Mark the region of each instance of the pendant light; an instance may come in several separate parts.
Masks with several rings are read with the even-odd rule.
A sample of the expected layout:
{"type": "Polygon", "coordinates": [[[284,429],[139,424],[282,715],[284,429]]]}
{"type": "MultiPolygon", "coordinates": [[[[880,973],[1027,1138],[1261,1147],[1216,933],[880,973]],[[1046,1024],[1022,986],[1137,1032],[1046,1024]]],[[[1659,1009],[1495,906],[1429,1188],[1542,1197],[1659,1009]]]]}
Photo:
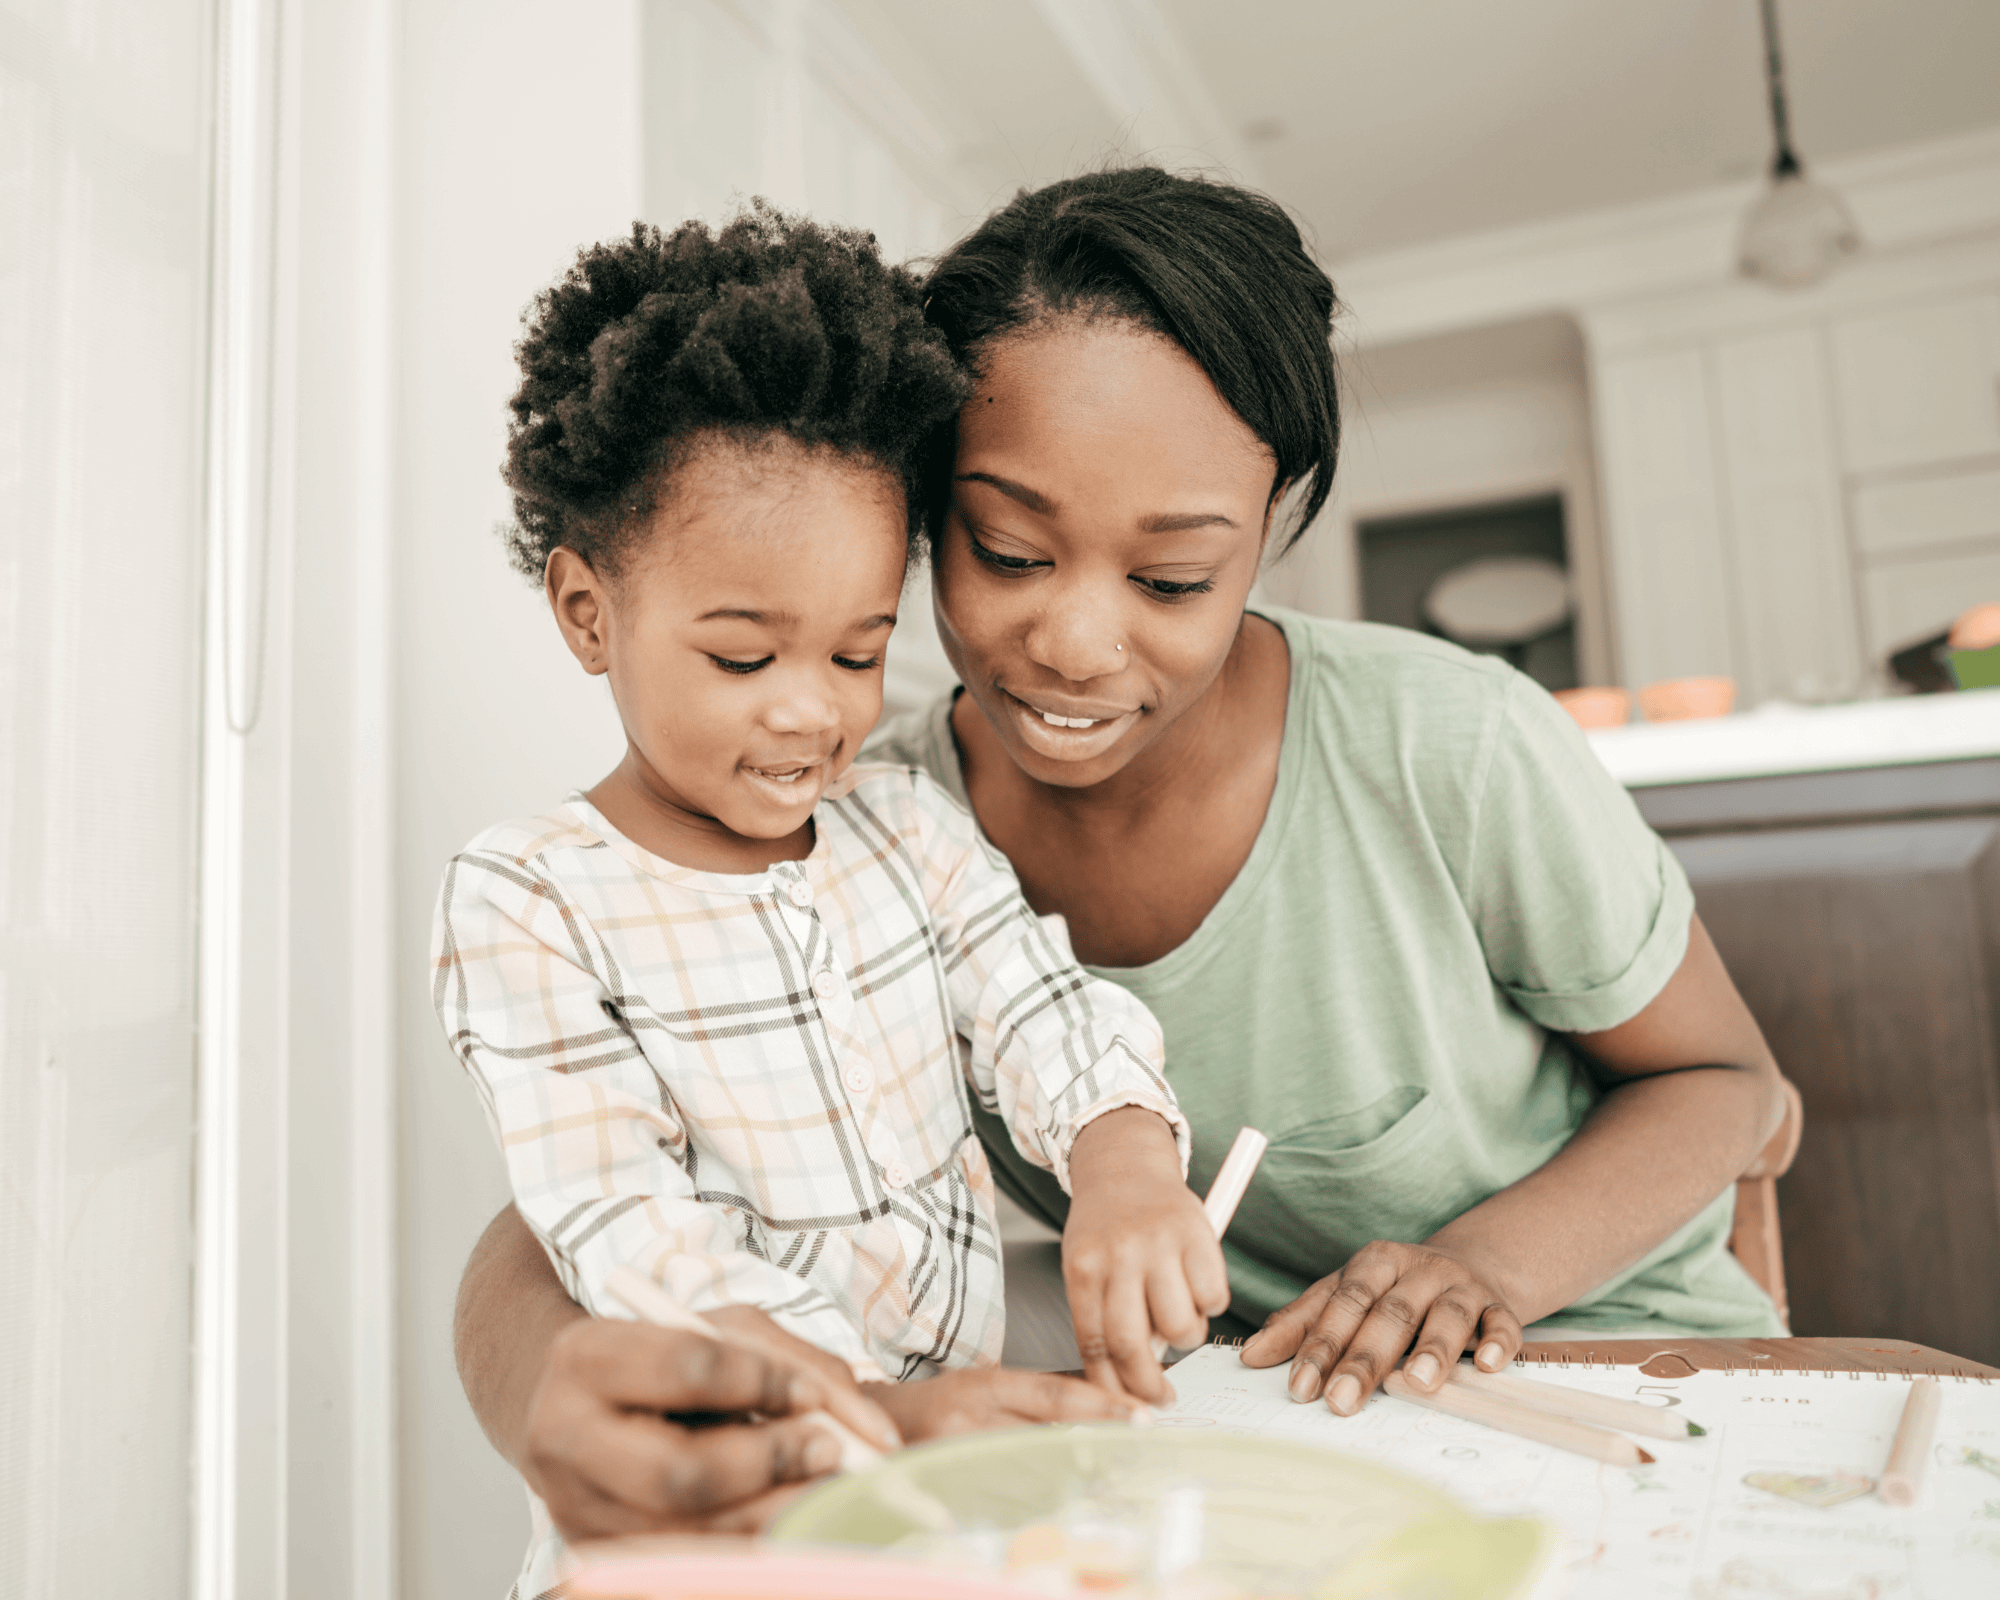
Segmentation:
{"type": "Polygon", "coordinates": [[[1840,257],[1859,248],[1859,234],[1848,208],[1834,191],[1809,179],[1790,143],[1782,64],[1774,0],[1761,0],[1768,92],[1775,147],[1770,186],[1746,214],[1738,245],[1738,266],[1743,274],[1789,288],[1817,281],[1840,257]]]}

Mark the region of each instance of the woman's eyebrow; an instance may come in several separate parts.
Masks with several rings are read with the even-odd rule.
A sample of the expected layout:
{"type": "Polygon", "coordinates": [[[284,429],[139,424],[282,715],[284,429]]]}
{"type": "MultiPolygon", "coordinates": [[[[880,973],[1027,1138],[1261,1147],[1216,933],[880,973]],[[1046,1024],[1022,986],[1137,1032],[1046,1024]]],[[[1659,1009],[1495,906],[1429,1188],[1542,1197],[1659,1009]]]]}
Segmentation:
{"type": "MultiPolygon", "coordinates": [[[[1160,512],[1141,518],[1136,525],[1140,531],[1161,533],[1185,531],[1212,526],[1235,529],[1239,526],[1234,519],[1217,512],[1160,512]]],[[[984,483],[997,489],[1038,515],[1054,515],[1057,509],[1056,503],[1025,485],[987,472],[975,471],[957,475],[956,481],[984,483]]]]}
{"type": "Polygon", "coordinates": [[[1217,512],[1185,512],[1181,513],[1155,513],[1140,520],[1138,527],[1143,532],[1176,532],[1211,526],[1220,526],[1233,529],[1239,527],[1234,519],[1217,512]]]}
{"type": "Polygon", "coordinates": [[[1052,515],[1056,510],[1056,504],[1045,496],[1023,484],[987,472],[975,471],[957,475],[956,481],[983,483],[993,487],[1038,515],[1052,515]]]}

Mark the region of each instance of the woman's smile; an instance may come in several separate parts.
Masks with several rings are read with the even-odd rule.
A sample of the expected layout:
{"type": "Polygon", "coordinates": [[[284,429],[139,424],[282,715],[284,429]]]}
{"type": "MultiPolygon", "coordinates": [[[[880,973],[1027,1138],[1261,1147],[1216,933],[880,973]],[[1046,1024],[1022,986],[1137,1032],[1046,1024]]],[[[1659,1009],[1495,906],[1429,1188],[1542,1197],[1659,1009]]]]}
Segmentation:
{"type": "Polygon", "coordinates": [[[1022,696],[1002,687],[1000,691],[1024,738],[1039,752],[1059,760],[1092,759],[1115,744],[1142,717],[1144,708],[1122,708],[1095,702],[1073,702],[1040,693],[1022,696]]]}

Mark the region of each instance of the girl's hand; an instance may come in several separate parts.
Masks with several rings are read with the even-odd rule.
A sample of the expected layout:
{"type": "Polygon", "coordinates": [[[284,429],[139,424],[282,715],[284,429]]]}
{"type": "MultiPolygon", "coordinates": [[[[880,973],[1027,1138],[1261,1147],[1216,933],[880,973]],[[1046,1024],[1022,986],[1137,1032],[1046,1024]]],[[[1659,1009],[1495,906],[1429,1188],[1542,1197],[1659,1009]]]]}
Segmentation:
{"type": "Polygon", "coordinates": [[[1182,1178],[1172,1131],[1160,1116],[1141,1107],[1125,1107],[1096,1118],[1077,1136],[1070,1158],[1072,1201],[1062,1238],[1062,1267],[1085,1378],[1093,1384],[1155,1403],[1173,1397],[1150,1343],[1155,1333],[1184,1349],[1206,1341],[1206,1318],[1226,1311],[1231,1297],[1220,1247],[1197,1199],[1182,1178]]]}
{"type": "Polygon", "coordinates": [[[1402,1370],[1415,1388],[1435,1393],[1465,1350],[1477,1344],[1476,1365],[1484,1371],[1498,1371],[1514,1358],[1523,1341],[1522,1325],[1495,1284],[1496,1271],[1430,1246],[1377,1241],[1366,1245],[1343,1267],[1270,1316],[1261,1330],[1245,1343],[1240,1355],[1248,1367],[1269,1367],[1291,1359],[1290,1398],[1307,1403],[1324,1393],[1328,1407],[1344,1417],[1356,1413],[1381,1381],[1412,1350],[1402,1370]]]}
{"type": "Polygon", "coordinates": [[[1132,1421],[1146,1409],[1126,1396],[1112,1394],[1070,1376],[997,1368],[961,1369],[910,1382],[862,1385],[864,1392],[890,1414],[908,1443],[985,1429],[1057,1422],[1132,1421]]]}

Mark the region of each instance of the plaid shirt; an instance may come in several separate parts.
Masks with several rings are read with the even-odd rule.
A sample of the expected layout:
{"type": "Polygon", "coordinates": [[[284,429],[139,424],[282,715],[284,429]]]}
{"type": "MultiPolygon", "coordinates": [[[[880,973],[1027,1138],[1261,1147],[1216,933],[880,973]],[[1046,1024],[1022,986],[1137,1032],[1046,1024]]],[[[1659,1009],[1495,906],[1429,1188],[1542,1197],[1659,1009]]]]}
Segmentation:
{"type": "Polygon", "coordinates": [[[1132,1104],[1156,1110],[1174,1127],[1185,1171],[1189,1132],[1163,1077],[1160,1029],[1140,1001],[1078,968],[1059,920],[1040,921],[969,815],[926,776],[899,767],[857,766],[817,806],[812,854],[747,876],[678,868],[625,839],[579,794],[551,815],[490,828],[448,865],[435,921],[434,1002],[453,1047],[478,1087],[504,1153],[517,1204],[574,1296],[599,1314],[622,1314],[600,1292],[610,1267],[630,1263],[695,1309],[750,1303],[870,1378],[997,1361],[1005,1324],[992,1180],[969,1119],[968,1089],[1003,1117],[1019,1150],[1068,1186],[1067,1157],[1079,1130],[1101,1113],[1132,1104]]]}

